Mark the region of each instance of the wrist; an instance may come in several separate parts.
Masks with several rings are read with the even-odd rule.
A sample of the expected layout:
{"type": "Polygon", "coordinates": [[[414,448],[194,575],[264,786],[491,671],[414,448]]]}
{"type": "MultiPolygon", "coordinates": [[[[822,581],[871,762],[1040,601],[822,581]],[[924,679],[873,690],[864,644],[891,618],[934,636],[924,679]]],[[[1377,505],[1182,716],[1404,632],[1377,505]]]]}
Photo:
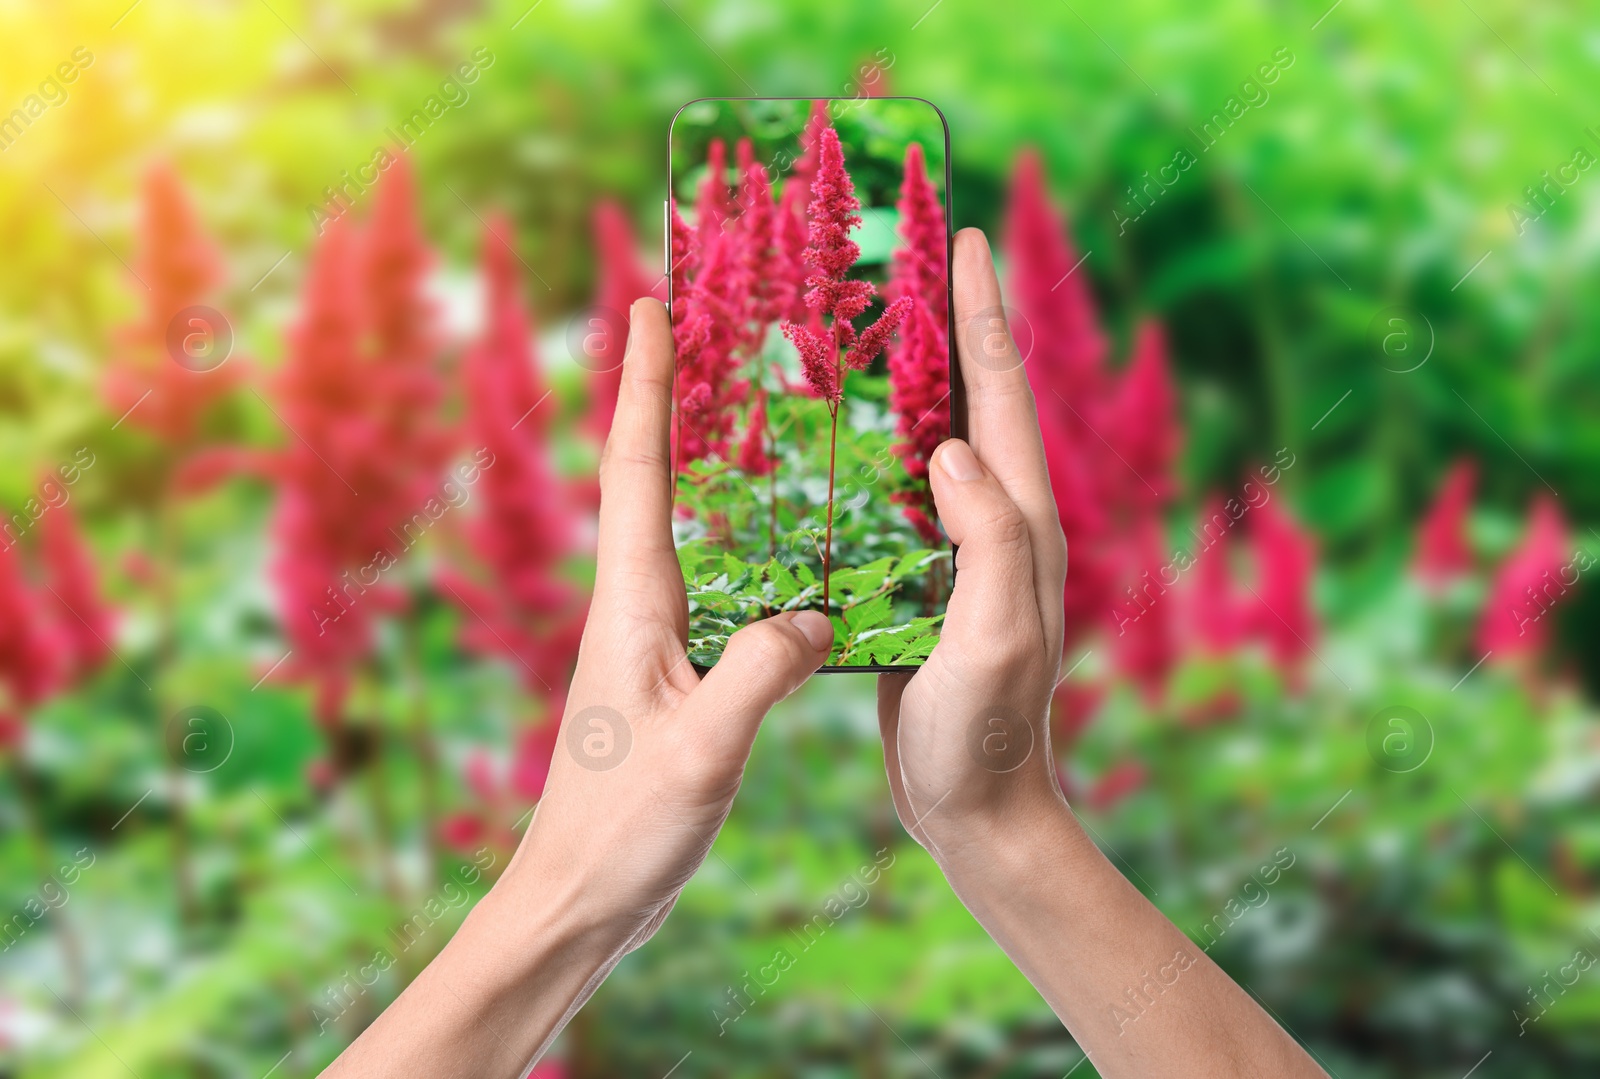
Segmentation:
{"type": "Polygon", "coordinates": [[[1079,879],[1100,853],[1058,791],[1051,790],[1047,796],[1030,800],[993,819],[970,819],[954,832],[938,838],[934,856],[956,894],[982,920],[981,909],[1006,898],[1016,899],[1051,881],[1079,879]]]}

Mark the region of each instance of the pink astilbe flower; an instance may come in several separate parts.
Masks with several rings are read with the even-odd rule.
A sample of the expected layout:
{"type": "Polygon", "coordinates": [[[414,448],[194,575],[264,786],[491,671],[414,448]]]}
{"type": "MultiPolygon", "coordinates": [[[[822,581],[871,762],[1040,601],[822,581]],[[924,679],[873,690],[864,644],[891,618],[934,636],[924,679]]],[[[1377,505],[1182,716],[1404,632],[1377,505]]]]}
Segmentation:
{"type": "Polygon", "coordinates": [[[1086,274],[1068,237],[1064,222],[1052,208],[1046,189],[1041,159],[1035,151],[1025,151],[1018,160],[1009,197],[1005,227],[1005,249],[1014,266],[1008,297],[1032,325],[1035,351],[1028,364],[1029,373],[1042,372],[1053,376],[1045,389],[1058,388],[1076,408],[1080,401],[1096,399],[1104,379],[1107,344],[1086,274]]]}
{"type": "Polygon", "coordinates": [[[782,334],[795,346],[799,354],[803,376],[808,386],[816,396],[823,398],[833,405],[841,399],[841,389],[835,362],[835,352],[830,345],[809,328],[785,321],[781,327],[782,334]]]}
{"type": "Polygon", "coordinates": [[[1192,532],[1197,541],[1194,549],[1193,584],[1189,591],[1189,629],[1203,651],[1217,655],[1230,653],[1240,645],[1248,629],[1247,616],[1233,578],[1230,556],[1232,545],[1231,520],[1225,512],[1222,497],[1212,494],[1204,503],[1198,525],[1192,532]]]}
{"type": "Polygon", "coordinates": [[[1552,498],[1542,494],[1534,501],[1526,534],[1494,574],[1478,630],[1478,650],[1493,654],[1498,662],[1543,651],[1549,642],[1551,623],[1545,616],[1578,579],[1577,564],[1569,560],[1570,539],[1564,517],[1552,498]]]}
{"type": "Polygon", "coordinates": [[[1159,519],[1149,511],[1134,524],[1133,542],[1126,575],[1131,582],[1128,600],[1116,617],[1120,632],[1114,642],[1118,667],[1139,686],[1148,702],[1160,701],[1177,660],[1177,650],[1174,627],[1174,607],[1167,584],[1160,579],[1161,568],[1168,560],[1159,519]]]}
{"type": "Polygon", "coordinates": [[[915,301],[909,296],[896,301],[858,338],[851,320],[865,312],[876,292],[870,282],[848,277],[860,255],[859,247],[850,237],[851,230],[860,225],[860,203],[845,165],[838,133],[829,125],[816,136],[817,168],[811,186],[809,237],[803,260],[813,269],[807,277],[806,305],[819,317],[827,316],[830,321],[826,330],[784,322],[781,331],[797,347],[807,383],[827,402],[830,419],[830,438],[826,533],[822,551],[823,611],[828,611],[831,599],[830,578],[838,417],[846,371],[866,366],[882,350],[915,301]]]}
{"type": "Polygon", "coordinates": [[[390,516],[357,492],[369,471],[362,461],[383,451],[376,441],[378,426],[362,408],[372,398],[371,373],[361,361],[362,326],[357,239],[348,217],[331,221],[312,254],[301,315],[289,330],[287,356],[274,381],[276,412],[290,432],[274,466],[280,488],[272,526],[276,549],[269,571],[278,591],[280,615],[293,657],[284,670],[317,684],[319,719],[326,726],[338,725],[351,670],[368,652],[377,597],[367,597],[369,583],[350,576],[374,559],[369,525],[390,516]]]}
{"type": "Polygon", "coordinates": [[[679,467],[713,454],[725,456],[736,417],[734,406],[743,399],[746,386],[735,379],[739,365],[740,315],[746,308],[746,300],[739,288],[737,237],[730,233],[717,233],[703,252],[700,271],[689,287],[688,306],[684,321],[686,345],[677,355],[678,433],[679,467]]]}
{"type": "Polygon", "coordinates": [[[1113,766],[1092,785],[1086,797],[1090,805],[1098,811],[1108,810],[1143,787],[1147,780],[1147,772],[1143,765],[1136,761],[1123,761],[1113,766]]]}
{"type": "Polygon", "coordinates": [[[819,165],[811,187],[809,242],[803,258],[812,271],[807,277],[806,304],[821,315],[832,316],[836,346],[847,347],[855,337],[851,321],[866,310],[876,292],[870,282],[848,277],[860,255],[860,247],[849,237],[852,230],[861,226],[860,203],[844,163],[842,149],[837,132],[830,126],[822,130],[819,141],[819,165]]]}
{"type": "Polygon", "coordinates": [[[917,489],[895,493],[896,500],[905,504],[902,512],[928,545],[938,544],[940,536],[932,521],[935,514],[931,491],[925,484],[932,453],[949,434],[949,364],[947,272],[948,238],[943,209],[928,175],[920,144],[907,145],[902,186],[897,204],[903,245],[893,253],[893,271],[888,290],[890,297],[915,297],[917,306],[910,313],[898,344],[889,354],[890,404],[897,414],[898,451],[917,489]]]}
{"type": "Polygon", "coordinates": [[[777,213],[775,228],[775,244],[779,252],[774,274],[781,319],[800,323],[814,317],[805,301],[807,269],[803,257],[808,240],[808,226],[806,218],[808,190],[791,181],[785,188],[777,213]]]}
{"type": "Polygon", "coordinates": [[[828,100],[813,98],[807,120],[800,135],[802,154],[795,162],[791,172],[787,187],[799,191],[806,199],[810,198],[814,178],[818,170],[820,158],[820,142],[823,131],[832,127],[828,100]]]}
{"type": "MultiPolygon", "coordinates": [[[[1060,219],[1049,203],[1038,154],[1029,151],[1019,158],[1008,201],[1003,244],[1009,263],[1007,295],[1029,325],[1034,346],[1025,366],[1035,396],[1052,488],[1073,564],[1064,588],[1068,645],[1088,631],[1107,608],[1114,585],[1114,567],[1107,551],[1109,516],[1103,479],[1117,463],[1106,464],[1099,439],[1088,426],[1087,418],[1103,409],[1105,397],[1105,340],[1083,272],[1060,219]]],[[[963,327],[957,333],[985,333],[985,328],[963,327]]]]}
{"type": "Polygon", "coordinates": [[[869,327],[858,335],[841,360],[843,368],[854,371],[864,370],[888,345],[891,338],[917,301],[908,295],[890,303],[879,318],[869,327]]]}
{"type": "MultiPolygon", "coordinates": [[[[204,410],[238,383],[242,361],[235,357],[209,371],[178,363],[172,350],[191,338],[200,343],[228,330],[203,314],[174,328],[172,322],[186,308],[205,303],[220,286],[223,275],[222,261],[174,171],[164,164],[151,168],[144,178],[137,273],[144,306],[141,319],[116,331],[112,360],[104,372],[102,389],[111,410],[132,425],[175,445],[192,441],[204,410]]],[[[203,356],[196,356],[197,366],[208,366],[203,356]]]]}
{"type": "Polygon", "coordinates": [[[910,477],[920,481],[926,479],[932,454],[949,433],[949,367],[946,335],[933,320],[926,303],[919,302],[909,315],[898,346],[891,352],[888,363],[890,378],[890,403],[897,413],[897,433],[902,441],[898,449],[910,477]]]}
{"type": "Polygon", "coordinates": [[[58,630],[57,620],[51,616],[47,592],[42,595],[28,585],[16,546],[0,542],[0,717],[8,717],[5,724],[12,732],[12,740],[20,738],[23,715],[57,689],[70,661],[71,649],[58,630]]]}
{"type": "Polygon", "coordinates": [[[482,255],[487,286],[484,331],[466,352],[463,365],[467,389],[467,444],[477,447],[475,462],[481,467],[476,513],[465,528],[468,543],[482,569],[481,579],[450,567],[441,571],[439,581],[464,609],[464,641],[471,650],[508,657],[529,691],[547,696],[556,716],[574,659],[584,611],[581,595],[562,575],[562,563],[574,552],[579,536],[579,519],[549,460],[551,409],[527,408],[543,396],[532,344],[533,334],[519,296],[517,274],[504,221],[493,220],[486,229],[482,255]]]}
{"type": "Polygon", "coordinates": [[[1474,461],[1464,458],[1452,464],[1434,502],[1425,515],[1418,529],[1417,547],[1413,563],[1413,573],[1429,587],[1440,587],[1469,572],[1474,564],[1466,529],[1467,518],[1471,510],[1477,479],[1477,467],[1474,461]]]}
{"type": "Polygon", "coordinates": [[[784,253],[779,246],[776,232],[778,213],[765,168],[752,162],[744,173],[739,196],[739,267],[741,291],[745,301],[739,336],[740,347],[750,356],[758,352],[772,323],[785,316],[790,298],[783,267],[784,253]]]}
{"type": "Polygon", "coordinates": [[[1182,429],[1178,414],[1178,397],[1167,358],[1165,336],[1158,325],[1147,321],[1138,327],[1131,359],[1106,410],[1107,425],[1126,471],[1133,472],[1132,481],[1121,488],[1121,501],[1137,514],[1166,503],[1178,487],[1172,470],[1182,444],[1182,429]]]}
{"type": "Polygon", "coordinates": [[[1265,640],[1272,661],[1294,689],[1302,685],[1304,660],[1319,635],[1317,620],[1312,607],[1311,592],[1316,557],[1314,539],[1272,499],[1253,509],[1249,539],[1256,575],[1255,591],[1257,602],[1249,615],[1253,634],[1265,640]]]}
{"type": "Polygon", "coordinates": [[[597,205],[592,219],[598,266],[598,282],[594,302],[606,324],[603,329],[609,360],[588,377],[592,397],[584,427],[602,443],[609,432],[621,382],[621,358],[625,353],[628,333],[627,316],[633,301],[654,294],[656,280],[641,263],[632,228],[622,206],[608,198],[597,205]]]}
{"type": "Polygon", "coordinates": [[[737,460],[738,467],[749,476],[766,476],[776,467],[768,448],[767,417],[767,395],[765,390],[758,390],[748,418],[745,436],[741,442],[737,460]]]}
{"type": "Polygon", "coordinates": [[[113,625],[112,611],[102,601],[97,573],[89,549],[70,504],[64,504],[47,512],[40,524],[41,557],[46,574],[43,598],[55,609],[62,647],[63,676],[68,683],[76,683],[97,669],[108,657],[113,625]]]}
{"type": "Polygon", "coordinates": [[[731,215],[730,194],[727,176],[726,146],[721,138],[712,138],[709,143],[706,174],[697,193],[695,207],[697,240],[702,245],[708,244],[713,237],[725,231],[731,215]]]}
{"type": "Polygon", "coordinates": [[[893,296],[911,295],[927,306],[931,320],[942,333],[948,324],[947,268],[948,232],[943,209],[934,186],[929,179],[922,148],[917,142],[906,147],[903,182],[896,205],[900,216],[899,230],[903,243],[893,254],[893,274],[889,292],[893,296]]]}

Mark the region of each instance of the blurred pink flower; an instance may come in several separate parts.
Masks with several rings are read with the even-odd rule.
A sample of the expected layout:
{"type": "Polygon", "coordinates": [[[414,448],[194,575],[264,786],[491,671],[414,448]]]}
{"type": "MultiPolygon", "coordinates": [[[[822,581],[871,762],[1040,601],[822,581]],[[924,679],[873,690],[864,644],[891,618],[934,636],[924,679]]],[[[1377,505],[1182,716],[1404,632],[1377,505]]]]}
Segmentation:
{"type": "Polygon", "coordinates": [[[697,240],[702,247],[707,246],[714,237],[725,231],[731,213],[726,147],[722,139],[713,137],[708,146],[706,172],[697,193],[695,207],[697,240]]]}
{"type": "Polygon", "coordinates": [[[679,410],[677,426],[679,467],[712,454],[725,457],[736,416],[733,406],[743,398],[746,385],[736,380],[742,313],[748,308],[738,263],[737,238],[733,233],[717,232],[699,252],[700,269],[688,287],[688,298],[677,361],[677,387],[679,410]]]}
{"type": "Polygon", "coordinates": [[[1178,397],[1171,373],[1164,334],[1158,323],[1142,322],[1136,333],[1131,360],[1117,384],[1105,411],[1108,432],[1125,464],[1123,470],[1132,472],[1131,482],[1119,486],[1120,500],[1137,514],[1152,506],[1164,505],[1178,489],[1173,467],[1182,446],[1183,433],[1178,411],[1178,397]]]}
{"type": "Polygon", "coordinates": [[[1433,503],[1419,525],[1413,567],[1414,574],[1428,586],[1438,587],[1468,573],[1473,568],[1473,558],[1466,530],[1467,519],[1472,507],[1477,478],[1477,464],[1470,459],[1460,458],[1452,464],[1433,503]]]}
{"type": "Polygon", "coordinates": [[[778,211],[766,171],[761,165],[751,163],[743,173],[738,201],[738,254],[739,292],[744,300],[744,309],[740,318],[739,345],[747,356],[758,353],[773,322],[784,316],[789,298],[783,267],[784,253],[778,246],[776,232],[778,211]]]}
{"type": "Polygon", "coordinates": [[[25,714],[57,689],[70,661],[70,645],[59,632],[57,620],[51,616],[47,593],[39,594],[26,581],[17,547],[0,542],[0,693],[0,713],[11,717],[13,723],[20,725],[25,714]]]}
{"type": "Polygon", "coordinates": [[[139,320],[116,331],[112,358],[103,375],[102,389],[110,409],[131,426],[141,428],[170,443],[186,443],[195,436],[202,413],[238,382],[243,366],[237,356],[208,371],[179,363],[172,354],[193,336],[233,332],[205,313],[174,329],[170,324],[184,309],[204,303],[219,287],[223,276],[222,264],[175,172],[166,164],[157,164],[145,174],[142,191],[139,248],[135,271],[142,285],[143,312],[139,320]]]}
{"type": "Polygon", "coordinates": [[[1293,690],[1302,685],[1305,656],[1310,653],[1319,634],[1318,623],[1312,607],[1311,594],[1316,557],[1315,544],[1310,534],[1279,506],[1279,498],[1274,498],[1251,510],[1250,546],[1256,571],[1255,591],[1257,601],[1249,615],[1253,634],[1266,641],[1271,659],[1293,690]]]}
{"type": "Polygon", "coordinates": [[[1493,652],[1498,661],[1544,650],[1551,634],[1551,621],[1544,617],[1578,579],[1577,565],[1569,559],[1570,542],[1566,522],[1554,499],[1541,493],[1533,503],[1528,527],[1520,544],[1510,553],[1493,576],[1478,631],[1478,648],[1485,653],[1493,652]]]}
{"type": "Polygon", "coordinates": [[[627,320],[632,303],[638,299],[655,294],[655,279],[640,261],[633,230],[622,207],[613,200],[604,199],[596,207],[593,218],[594,240],[598,265],[598,283],[593,303],[607,322],[606,331],[609,338],[613,329],[620,329],[620,339],[605,341],[613,366],[603,363],[588,378],[592,398],[584,423],[585,428],[601,442],[608,435],[621,381],[621,357],[626,353],[627,320]]]}
{"type": "MultiPolygon", "coordinates": [[[[1088,428],[1087,419],[1103,408],[1105,396],[1105,341],[1086,279],[1062,222],[1049,203],[1039,156],[1030,150],[1019,157],[1006,209],[1003,246],[1009,262],[1008,294],[1033,344],[1025,366],[1034,393],[1051,482],[1072,562],[1063,591],[1069,646],[1103,620],[1116,584],[1106,548],[1109,519],[1101,477],[1111,474],[1098,439],[1088,428]]],[[[975,336],[989,332],[989,327],[966,326],[956,331],[975,336]]]]}
{"type": "Polygon", "coordinates": [[[355,226],[346,217],[331,220],[312,253],[301,314],[289,330],[287,355],[274,380],[275,412],[287,429],[275,470],[280,485],[272,529],[276,543],[270,571],[278,591],[280,614],[293,656],[286,673],[318,684],[318,720],[329,727],[340,722],[348,670],[368,653],[374,604],[365,598],[368,582],[340,578],[368,564],[374,554],[362,523],[389,519],[375,498],[362,498],[358,485],[370,471],[364,462],[384,453],[375,424],[362,406],[373,399],[368,370],[360,358],[362,330],[355,226]]]}
{"type": "Polygon", "coordinates": [[[779,289],[774,301],[779,303],[780,318],[800,323],[814,317],[805,301],[807,269],[803,258],[808,239],[806,208],[809,196],[808,189],[791,180],[785,187],[777,213],[774,236],[778,254],[775,276],[779,289]]]}
{"type": "Polygon", "coordinates": [[[1177,646],[1174,628],[1174,602],[1169,595],[1170,585],[1160,579],[1162,568],[1169,560],[1159,518],[1152,512],[1145,512],[1134,524],[1132,541],[1124,572],[1129,591],[1119,603],[1119,613],[1116,618],[1118,633],[1113,641],[1118,668],[1139,686],[1147,701],[1153,704],[1163,696],[1169,676],[1177,661],[1177,646]]]}
{"type": "Polygon", "coordinates": [[[1220,495],[1210,494],[1203,504],[1199,521],[1192,531],[1193,583],[1188,595],[1189,626],[1202,651],[1214,654],[1227,654],[1239,646],[1248,629],[1248,615],[1234,580],[1231,559],[1233,522],[1224,511],[1224,504],[1220,495]]]}
{"type": "Polygon", "coordinates": [[[80,531],[75,513],[68,503],[46,512],[40,524],[40,540],[46,587],[43,597],[47,605],[55,608],[61,643],[63,676],[68,684],[76,683],[99,667],[109,655],[109,639],[113,632],[113,615],[103,601],[91,552],[80,531]]]}
{"type": "Polygon", "coordinates": [[[740,445],[737,462],[739,468],[748,476],[765,476],[773,471],[775,464],[768,448],[767,417],[767,395],[765,390],[758,390],[747,421],[746,433],[740,445]]]}
{"type": "Polygon", "coordinates": [[[1143,765],[1136,761],[1124,761],[1114,765],[1097,779],[1088,791],[1087,800],[1090,806],[1097,810],[1104,811],[1113,807],[1119,802],[1143,788],[1147,780],[1147,773],[1143,765]]]}
{"type": "Polygon", "coordinates": [[[486,308],[483,335],[468,348],[462,365],[467,386],[466,438],[477,450],[477,511],[464,530],[482,576],[448,566],[440,570],[440,582],[463,608],[465,644],[473,650],[510,658],[529,692],[545,696],[558,715],[582,625],[584,609],[581,593],[563,577],[563,562],[574,553],[580,533],[580,518],[549,460],[552,407],[539,407],[544,398],[532,345],[533,333],[518,293],[518,281],[506,222],[496,217],[486,229],[482,247],[486,308]]]}

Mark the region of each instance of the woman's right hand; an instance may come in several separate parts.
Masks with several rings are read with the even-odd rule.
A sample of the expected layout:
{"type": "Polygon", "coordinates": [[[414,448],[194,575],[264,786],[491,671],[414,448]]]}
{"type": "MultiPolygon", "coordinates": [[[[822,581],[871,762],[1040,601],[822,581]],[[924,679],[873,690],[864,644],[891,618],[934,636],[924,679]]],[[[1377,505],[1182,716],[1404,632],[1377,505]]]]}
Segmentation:
{"type": "Polygon", "coordinates": [[[1051,488],[1028,377],[1004,322],[1001,296],[986,238],[969,228],[956,235],[953,262],[956,341],[965,386],[970,443],[951,438],[936,450],[928,473],[940,518],[957,551],[955,584],[939,643],[916,675],[884,675],[879,681],[879,715],[891,790],[901,822],[940,861],[970,845],[986,845],[1017,821],[1064,808],[1048,744],[1047,713],[1058,675],[1063,639],[1063,590],[1067,553],[1051,488]]]}

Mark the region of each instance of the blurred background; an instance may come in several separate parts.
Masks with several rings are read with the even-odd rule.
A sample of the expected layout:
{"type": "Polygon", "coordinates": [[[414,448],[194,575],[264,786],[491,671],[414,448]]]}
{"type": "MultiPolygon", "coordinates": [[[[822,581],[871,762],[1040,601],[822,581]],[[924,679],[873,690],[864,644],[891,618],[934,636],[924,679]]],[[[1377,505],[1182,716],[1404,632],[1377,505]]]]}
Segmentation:
{"type": "MultiPolygon", "coordinates": [[[[0,508],[0,1074],[22,1076],[306,1076],[331,1060],[434,954],[507,861],[542,787],[591,570],[595,477],[627,302],[661,280],[668,121],[686,100],[715,95],[921,95],[942,107],[952,131],[952,223],[988,230],[1038,398],[1071,557],[1069,644],[1051,726],[1064,787],[1107,855],[1338,1076],[1571,1076],[1600,1066],[1600,818],[1592,571],[1600,493],[1592,283],[1600,272],[1600,117],[1584,101],[1600,52],[1600,24],[1546,5],[1224,4],[813,5],[664,0],[113,3],[0,6],[0,508]]],[[[655,942],[627,958],[558,1042],[540,1076],[1092,1076],[1078,1049],[892,819],[866,676],[819,679],[768,720],[730,823],[655,942]]]]}

